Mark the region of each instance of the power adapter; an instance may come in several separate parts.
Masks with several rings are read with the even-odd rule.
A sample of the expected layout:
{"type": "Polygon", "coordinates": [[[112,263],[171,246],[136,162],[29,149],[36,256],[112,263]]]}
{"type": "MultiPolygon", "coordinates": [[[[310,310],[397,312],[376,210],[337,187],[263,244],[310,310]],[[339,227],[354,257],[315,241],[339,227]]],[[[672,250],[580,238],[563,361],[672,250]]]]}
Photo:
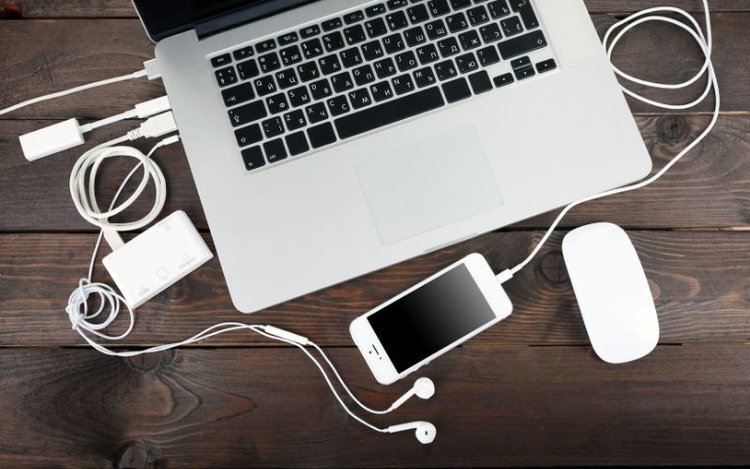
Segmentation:
{"type": "Polygon", "coordinates": [[[202,265],[214,256],[192,223],[183,211],[176,211],[104,258],[103,263],[128,304],[134,309],[140,306],[202,265]]]}

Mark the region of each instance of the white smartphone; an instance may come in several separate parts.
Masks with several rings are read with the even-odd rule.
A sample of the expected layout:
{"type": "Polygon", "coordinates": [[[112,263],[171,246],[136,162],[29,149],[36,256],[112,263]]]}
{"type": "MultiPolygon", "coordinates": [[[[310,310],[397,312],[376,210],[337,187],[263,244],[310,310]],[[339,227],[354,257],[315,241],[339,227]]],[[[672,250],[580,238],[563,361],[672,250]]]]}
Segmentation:
{"type": "Polygon", "coordinates": [[[350,334],[377,381],[385,385],[391,384],[415,371],[450,350],[509,316],[513,310],[510,300],[484,257],[479,254],[471,254],[353,321],[350,326],[350,334]]]}

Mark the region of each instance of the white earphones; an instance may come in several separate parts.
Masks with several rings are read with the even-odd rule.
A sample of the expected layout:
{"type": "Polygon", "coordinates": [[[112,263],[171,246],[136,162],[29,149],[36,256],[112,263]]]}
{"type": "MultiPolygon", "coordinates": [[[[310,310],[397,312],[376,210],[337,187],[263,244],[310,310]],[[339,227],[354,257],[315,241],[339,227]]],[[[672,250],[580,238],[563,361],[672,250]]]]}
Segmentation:
{"type": "Polygon", "coordinates": [[[421,377],[415,381],[414,385],[409,391],[399,398],[389,407],[389,411],[392,411],[398,408],[413,396],[415,395],[421,399],[425,400],[431,398],[435,393],[435,385],[428,377],[421,377]]]}
{"type": "Polygon", "coordinates": [[[434,425],[429,422],[423,421],[415,421],[391,426],[386,429],[386,433],[393,433],[415,429],[415,435],[419,442],[423,444],[429,444],[433,442],[436,436],[436,429],[434,425]]]}

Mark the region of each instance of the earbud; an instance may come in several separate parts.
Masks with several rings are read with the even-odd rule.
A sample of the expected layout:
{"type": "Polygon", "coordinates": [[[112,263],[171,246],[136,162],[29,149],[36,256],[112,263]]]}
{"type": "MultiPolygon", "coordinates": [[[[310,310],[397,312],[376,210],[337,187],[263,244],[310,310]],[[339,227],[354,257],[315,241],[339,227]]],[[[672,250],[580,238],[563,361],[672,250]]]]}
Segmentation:
{"type": "Polygon", "coordinates": [[[433,442],[436,436],[437,431],[435,426],[429,422],[423,421],[417,421],[391,426],[385,430],[389,433],[393,433],[415,429],[415,435],[419,442],[423,444],[429,444],[433,442]]]}
{"type": "Polygon", "coordinates": [[[428,377],[422,377],[416,380],[412,388],[406,393],[398,399],[390,406],[389,411],[395,410],[413,396],[415,395],[420,398],[425,400],[431,398],[435,393],[435,385],[428,377]]]}

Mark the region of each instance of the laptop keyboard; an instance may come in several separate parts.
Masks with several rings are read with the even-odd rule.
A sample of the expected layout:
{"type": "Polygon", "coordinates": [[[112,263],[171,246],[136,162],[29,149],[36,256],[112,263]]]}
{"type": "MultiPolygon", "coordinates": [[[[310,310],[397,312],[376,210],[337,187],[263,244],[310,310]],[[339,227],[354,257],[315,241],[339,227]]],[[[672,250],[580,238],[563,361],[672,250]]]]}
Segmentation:
{"type": "Polygon", "coordinates": [[[495,90],[552,70],[557,67],[551,51],[533,61],[528,54],[541,49],[550,49],[530,0],[390,0],[256,42],[210,58],[246,170],[254,171],[300,157],[341,141],[495,90]]]}

